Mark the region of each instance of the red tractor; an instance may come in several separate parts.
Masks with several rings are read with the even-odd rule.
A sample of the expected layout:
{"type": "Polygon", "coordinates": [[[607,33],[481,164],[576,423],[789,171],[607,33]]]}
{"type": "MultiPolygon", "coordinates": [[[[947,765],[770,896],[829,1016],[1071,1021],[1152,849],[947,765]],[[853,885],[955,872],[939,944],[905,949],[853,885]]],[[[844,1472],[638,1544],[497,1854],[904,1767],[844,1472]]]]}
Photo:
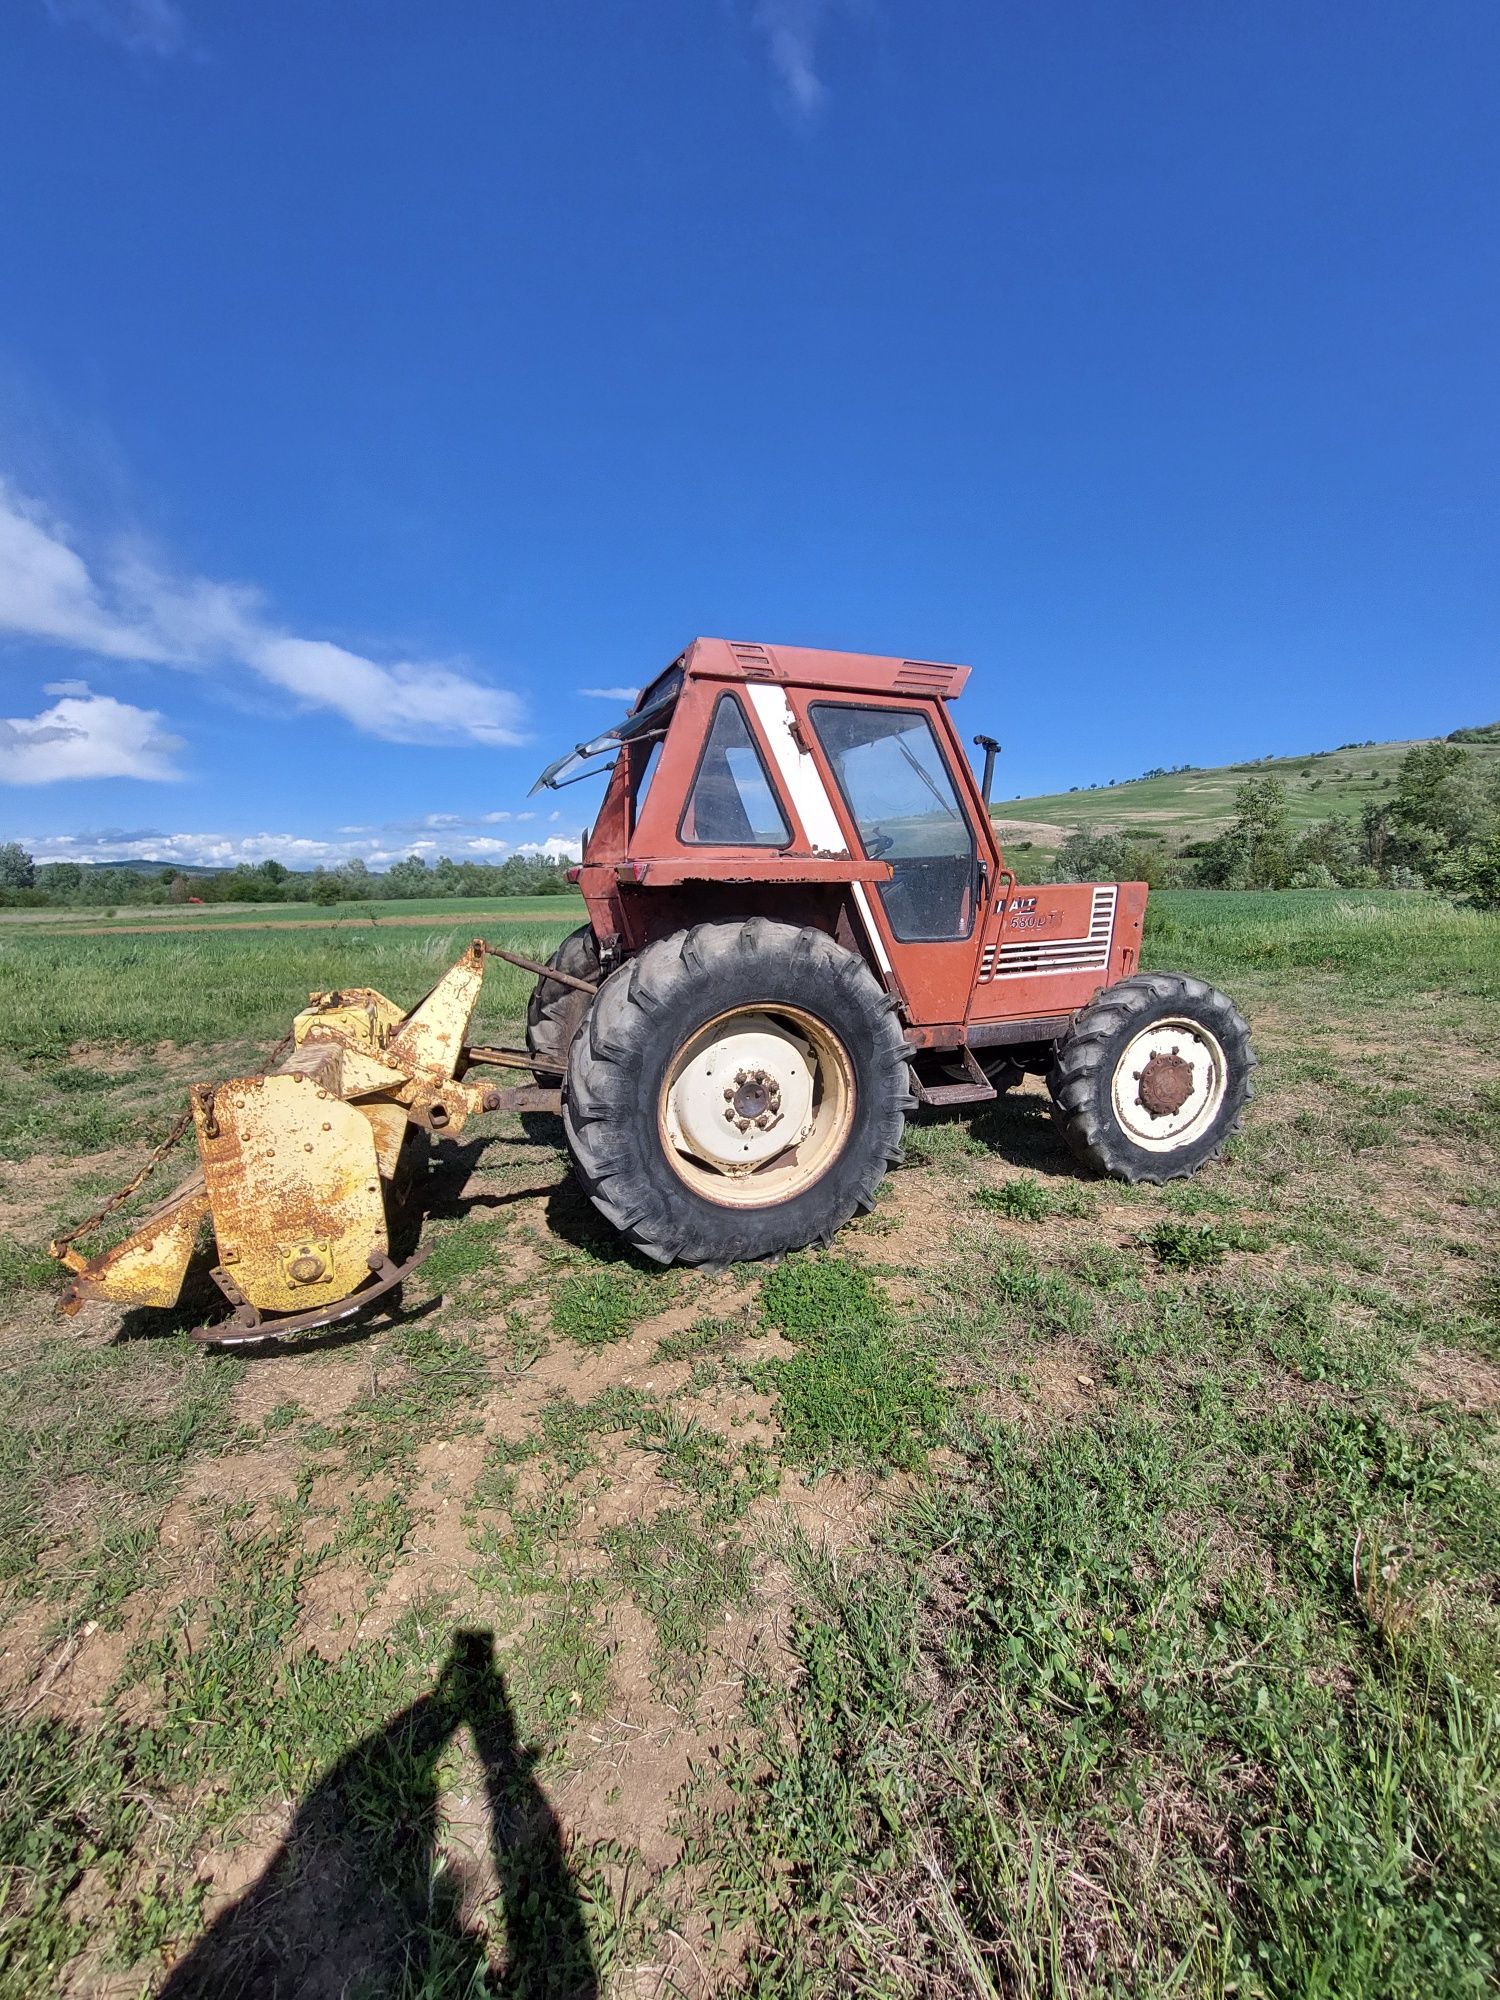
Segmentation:
{"type": "Polygon", "coordinates": [[[550,963],[577,984],[538,981],[526,1034],[540,1080],[565,1071],[561,1110],[574,1166],[596,1206],[641,1252],[664,1263],[750,1260],[829,1240],[854,1213],[870,1208],[912,1108],[985,1102],[1030,1072],[1044,1074],[1064,1139],[1094,1170],[1130,1181],[1162,1181],[1195,1172],[1239,1129],[1255,1064],[1245,1019],[1220,991],[1186,975],[1140,971],[1144,883],[1021,885],[1004,863],[986,801],[995,747],[988,738],[983,791],[971,772],[948,712],[970,670],[922,661],[698,639],[641,694],[628,718],[551,766],[537,784],[556,788],[614,759],[602,807],[576,870],[590,921],[565,939],[550,963]]]}

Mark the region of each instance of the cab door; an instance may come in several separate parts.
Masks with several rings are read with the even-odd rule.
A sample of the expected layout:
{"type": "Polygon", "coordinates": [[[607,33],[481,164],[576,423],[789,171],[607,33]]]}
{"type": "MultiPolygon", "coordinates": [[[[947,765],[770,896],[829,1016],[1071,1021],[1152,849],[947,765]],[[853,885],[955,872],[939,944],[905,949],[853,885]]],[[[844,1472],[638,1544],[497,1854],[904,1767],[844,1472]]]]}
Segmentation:
{"type": "Polygon", "coordinates": [[[870,697],[852,699],[800,690],[793,696],[802,738],[813,748],[852,850],[890,865],[890,881],[853,887],[878,963],[904,998],[912,1025],[962,1027],[971,991],[995,857],[993,847],[980,845],[967,765],[950,763],[951,749],[926,706],[870,697]]]}

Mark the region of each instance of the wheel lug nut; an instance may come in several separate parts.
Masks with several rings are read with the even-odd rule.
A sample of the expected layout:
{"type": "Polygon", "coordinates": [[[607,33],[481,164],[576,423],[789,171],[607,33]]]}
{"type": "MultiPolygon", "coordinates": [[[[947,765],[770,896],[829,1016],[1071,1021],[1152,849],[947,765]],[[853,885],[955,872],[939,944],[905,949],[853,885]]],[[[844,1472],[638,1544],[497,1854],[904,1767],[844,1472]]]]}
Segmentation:
{"type": "Polygon", "coordinates": [[[725,1109],[725,1117],[728,1122],[734,1123],[737,1117],[732,1105],[725,1109]]]}
{"type": "Polygon", "coordinates": [[[731,1101],[734,1096],[734,1085],[724,1087],[723,1096],[726,1101],[731,1101]]]}

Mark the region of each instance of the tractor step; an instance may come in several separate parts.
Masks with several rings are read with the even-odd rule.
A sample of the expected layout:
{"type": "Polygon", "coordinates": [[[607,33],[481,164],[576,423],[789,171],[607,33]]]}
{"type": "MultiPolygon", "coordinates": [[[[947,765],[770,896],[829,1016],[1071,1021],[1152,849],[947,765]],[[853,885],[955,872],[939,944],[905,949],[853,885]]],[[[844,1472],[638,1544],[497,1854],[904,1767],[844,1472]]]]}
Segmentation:
{"type": "Polygon", "coordinates": [[[924,1085],[920,1080],[914,1079],[914,1086],[919,1102],[928,1106],[937,1107],[984,1102],[997,1098],[999,1094],[992,1084],[955,1083],[936,1085],[924,1085]]]}
{"type": "Polygon", "coordinates": [[[964,1045],[955,1052],[966,1073],[967,1080],[938,1084],[927,1084],[914,1074],[912,1080],[919,1102],[927,1106],[940,1107],[986,1102],[997,1098],[999,1093],[970,1049],[964,1045]]]}

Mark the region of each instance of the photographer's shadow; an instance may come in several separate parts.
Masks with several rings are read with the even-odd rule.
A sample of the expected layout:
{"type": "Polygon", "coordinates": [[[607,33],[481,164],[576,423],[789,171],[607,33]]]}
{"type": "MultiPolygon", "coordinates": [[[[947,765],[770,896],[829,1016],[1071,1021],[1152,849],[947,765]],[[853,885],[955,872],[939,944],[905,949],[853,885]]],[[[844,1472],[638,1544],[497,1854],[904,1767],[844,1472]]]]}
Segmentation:
{"type": "Polygon", "coordinates": [[[458,1631],[435,1688],[342,1756],[302,1804],[284,1842],[257,1882],[220,1915],[160,1988],[158,2000],[335,2000],[354,1993],[375,2000],[418,1992],[497,1993],[546,2000],[597,2000],[598,1982],[577,1890],[567,1863],[559,1823],[532,1773],[534,1754],[521,1746],[489,1632],[458,1631]],[[464,1725],[471,1730],[486,1788],[492,1857],[505,1917],[504,1971],[488,1973],[485,1940],[464,1926],[459,1881],[439,1864],[436,1764],[449,1738],[464,1725]]]}

